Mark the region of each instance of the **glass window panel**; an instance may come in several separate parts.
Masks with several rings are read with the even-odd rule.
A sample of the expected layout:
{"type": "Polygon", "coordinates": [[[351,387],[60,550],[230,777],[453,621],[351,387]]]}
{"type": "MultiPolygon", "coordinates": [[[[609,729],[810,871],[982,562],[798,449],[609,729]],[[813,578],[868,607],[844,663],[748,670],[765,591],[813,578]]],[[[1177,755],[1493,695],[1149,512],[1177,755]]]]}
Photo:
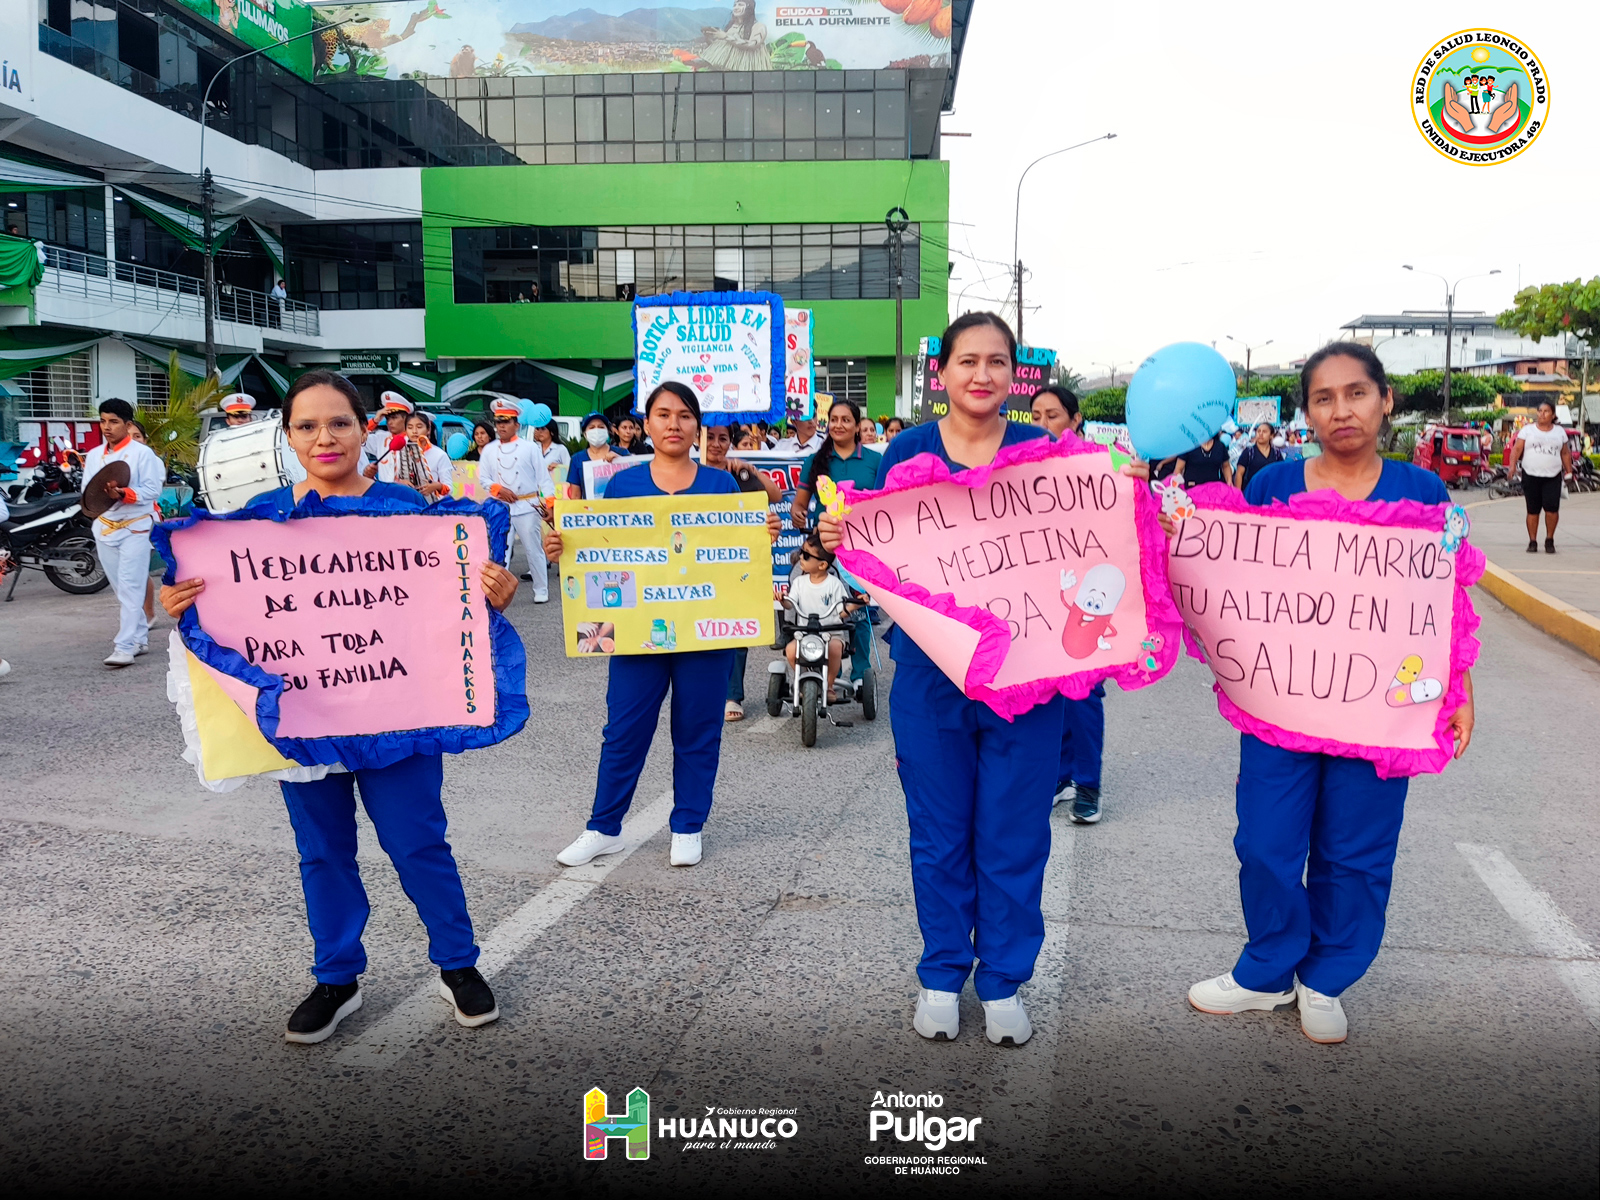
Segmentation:
{"type": "Polygon", "coordinates": [[[744,253],[744,267],[746,287],[752,290],[770,289],[772,281],[773,250],[769,249],[746,249],[744,253]]]}
{"type": "MultiPolygon", "coordinates": [[[[455,105],[455,111],[460,118],[473,132],[481,135],[483,131],[483,101],[475,100],[458,100],[455,105]]],[[[331,114],[324,113],[324,123],[325,142],[328,136],[331,114]]]]}
{"type": "Polygon", "coordinates": [[[735,71],[722,73],[722,90],[726,92],[748,92],[752,90],[753,80],[753,73],[748,71],[742,72],[735,71]]]}
{"type": "Polygon", "coordinates": [[[605,161],[605,145],[600,143],[592,143],[590,144],[579,144],[576,148],[576,162],[586,164],[601,163],[605,161]]]}
{"type": "Polygon", "coordinates": [[[604,150],[606,163],[629,163],[634,161],[634,145],[630,143],[606,143],[604,150]]]}
{"type": "Polygon", "coordinates": [[[658,248],[655,253],[657,274],[656,292],[663,293],[685,290],[685,274],[684,251],[678,248],[662,249],[658,248]]]}
{"type": "Polygon", "coordinates": [[[852,138],[870,137],[874,134],[873,125],[874,97],[871,92],[845,93],[845,136],[852,138]]]}
{"type": "Polygon", "coordinates": [[[538,76],[515,76],[513,94],[519,97],[526,96],[540,96],[544,93],[543,78],[538,76]]]}
{"type": "Polygon", "coordinates": [[[835,92],[844,90],[844,72],[835,70],[823,70],[816,73],[816,85],[818,92],[831,91],[835,92]]]}
{"type": "Polygon", "coordinates": [[[826,224],[808,224],[802,227],[803,245],[832,245],[833,226],[826,224]]]}
{"type": "Polygon", "coordinates": [[[809,71],[790,71],[784,73],[784,87],[787,92],[815,92],[815,81],[814,74],[809,71]]]}
{"type": "Polygon", "coordinates": [[[489,137],[504,144],[510,144],[516,141],[513,107],[514,102],[510,99],[493,99],[486,102],[486,122],[485,131],[489,137]]]}
{"type": "Polygon", "coordinates": [[[796,247],[775,247],[772,252],[772,282],[781,289],[785,286],[798,287],[801,270],[801,248],[796,247]]]}
{"type": "Polygon", "coordinates": [[[879,90],[895,90],[904,91],[907,79],[906,71],[901,68],[886,68],[874,72],[875,87],[879,90]]]}
{"type": "Polygon", "coordinates": [[[745,227],[738,225],[718,225],[713,227],[714,245],[720,248],[742,246],[745,227]]]}
{"type": "Polygon", "coordinates": [[[855,246],[860,244],[860,224],[834,224],[832,228],[832,243],[836,246],[855,246]]]}
{"type": "Polygon", "coordinates": [[[920,246],[908,237],[905,245],[903,262],[904,276],[904,298],[909,299],[920,298],[920,273],[921,269],[920,246]]]}
{"type": "Polygon", "coordinates": [[[874,133],[879,138],[905,138],[905,94],[901,92],[880,92],[875,93],[875,116],[874,133]]]}
{"type": "Polygon", "coordinates": [[[544,103],[542,98],[523,96],[513,101],[518,141],[524,144],[541,143],[545,140],[544,125],[544,103]]]}
{"type": "MultiPolygon", "coordinates": [[[[813,93],[785,94],[785,124],[784,135],[786,140],[809,139],[815,137],[815,107],[816,99],[813,93]]],[[[789,158],[797,157],[790,153],[789,158]]],[[[814,155],[803,156],[809,158],[814,155]]]]}
{"type": "Polygon", "coordinates": [[[790,161],[809,161],[815,159],[815,141],[792,141],[786,140],[784,144],[785,150],[785,158],[790,161]]]}
{"type": "Polygon", "coordinates": [[[783,159],[784,143],[778,140],[757,140],[754,145],[756,161],[778,161],[783,159]]]}
{"type": "Polygon", "coordinates": [[[719,162],[724,160],[724,142],[698,142],[694,144],[695,160],[702,162],[719,162]]]}
{"type": "Polygon", "coordinates": [[[634,136],[638,141],[660,142],[663,138],[663,98],[659,95],[637,95],[633,97],[634,115],[634,136]]]}
{"type": "Polygon", "coordinates": [[[875,158],[882,160],[902,159],[906,157],[905,152],[905,142],[901,140],[892,140],[880,139],[875,142],[875,158]]]}
{"type": "Polygon", "coordinates": [[[881,223],[872,223],[859,226],[861,245],[887,245],[889,238],[887,227],[881,223]]]}
{"type": "Polygon", "coordinates": [[[813,247],[807,246],[802,249],[803,299],[827,299],[830,293],[831,251],[825,247],[813,247]]]}
{"type": "Polygon", "coordinates": [[[634,104],[632,96],[610,96],[605,99],[605,139],[610,142],[631,142],[635,139],[634,124],[634,104]]]}
{"type": "Polygon", "coordinates": [[[597,232],[597,245],[604,249],[624,247],[627,243],[625,229],[620,227],[600,227],[597,232]]]}
{"type": "Polygon", "coordinates": [[[730,140],[747,140],[754,137],[754,95],[730,95],[725,98],[726,120],[726,137],[730,140]]]}
{"type": "Polygon", "coordinates": [[[689,249],[684,252],[685,271],[688,291],[714,290],[714,251],[710,249],[689,249]]]}
{"type": "Polygon", "coordinates": [[[484,81],[486,95],[490,97],[509,97],[513,95],[513,83],[511,77],[488,77],[484,81]]]}
{"type": "Polygon", "coordinates": [[[569,143],[559,145],[547,144],[545,148],[545,159],[547,164],[573,164],[576,160],[575,147],[569,143]]]}
{"type": "Polygon", "coordinates": [[[546,143],[570,144],[575,141],[574,118],[574,100],[569,97],[552,97],[547,95],[544,102],[545,118],[545,139],[546,143]]]}
{"type": "Polygon", "coordinates": [[[820,138],[841,138],[843,134],[843,117],[845,105],[845,97],[842,93],[818,94],[816,101],[816,136],[820,138]]]}
{"type": "Polygon", "coordinates": [[[655,295],[658,279],[656,272],[656,253],[651,250],[635,250],[630,252],[632,256],[635,288],[638,295],[655,295]]]}
{"type": "Polygon", "coordinates": [[[626,244],[630,247],[647,249],[655,247],[655,228],[651,226],[637,226],[626,228],[626,244]]]}
{"type": "Polygon", "coordinates": [[[608,74],[603,77],[604,81],[603,90],[607,95],[630,94],[633,90],[633,76],[626,74],[608,74]]]}
{"type": "Polygon", "coordinates": [[[544,80],[544,92],[545,96],[558,95],[571,95],[573,91],[573,76],[546,76],[544,80]]]}
{"type": "Polygon", "coordinates": [[[818,140],[817,145],[817,159],[822,160],[842,160],[844,156],[844,142],[840,140],[818,140]]]}
{"type": "Polygon", "coordinates": [[[603,77],[599,75],[575,75],[575,90],[580,95],[599,95],[603,90],[603,77]]]}
{"type": "Polygon", "coordinates": [[[646,162],[659,163],[664,161],[664,146],[658,142],[650,143],[636,143],[634,147],[634,161],[639,162],[646,162]]]}
{"type": "Polygon", "coordinates": [[[724,156],[726,161],[753,161],[753,143],[746,141],[724,142],[724,156]]]}
{"type": "Polygon", "coordinates": [[[755,137],[759,139],[776,139],[783,137],[783,108],[784,96],[777,94],[758,94],[754,96],[755,137]]]}
{"type": "Polygon", "coordinates": [[[860,251],[860,296],[865,299],[886,299],[891,297],[891,253],[886,247],[864,247],[860,251]]]}
{"type": "Polygon", "coordinates": [[[695,95],[695,138],[699,141],[720,141],[723,136],[723,98],[719,95],[695,95]]]}
{"type": "Polygon", "coordinates": [[[633,92],[638,93],[660,93],[663,89],[663,75],[656,73],[645,73],[633,76],[633,92]]]}
{"type": "Polygon", "coordinates": [[[721,248],[713,251],[713,266],[715,290],[740,290],[743,286],[744,270],[742,250],[737,248],[721,248]]]}
{"type": "Polygon", "coordinates": [[[875,86],[874,73],[869,70],[849,70],[845,72],[846,78],[846,88],[850,90],[870,90],[875,86]]]}
{"type": "Polygon", "coordinates": [[[667,125],[665,132],[665,140],[673,142],[693,137],[693,97],[684,93],[665,97],[665,118],[667,125]]]}
{"type": "Polygon", "coordinates": [[[575,123],[576,141],[581,142],[596,142],[605,140],[604,111],[604,101],[601,97],[591,96],[580,96],[575,99],[575,123]]]}
{"type": "Polygon", "coordinates": [[[855,139],[846,141],[846,158],[853,160],[867,160],[872,158],[874,143],[870,140],[863,140],[855,139]]]}
{"type": "Polygon", "coordinates": [[[683,232],[684,244],[690,247],[711,247],[714,243],[715,238],[714,227],[706,225],[684,227],[683,232]]]}
{"type": "Polygon", "coordinates": [[[754,90],[758,92],[767,91],[781,91],[784,86],[784,72],[774,71],[754,72],[753,81],[754,90]]]}
{"type": "Polygon", "coordinates": [[[860,249],[835,246],[832,251],[832,271],[830,287],[830,297],[836,299],[857,299],[860,293],[860,249]]]}

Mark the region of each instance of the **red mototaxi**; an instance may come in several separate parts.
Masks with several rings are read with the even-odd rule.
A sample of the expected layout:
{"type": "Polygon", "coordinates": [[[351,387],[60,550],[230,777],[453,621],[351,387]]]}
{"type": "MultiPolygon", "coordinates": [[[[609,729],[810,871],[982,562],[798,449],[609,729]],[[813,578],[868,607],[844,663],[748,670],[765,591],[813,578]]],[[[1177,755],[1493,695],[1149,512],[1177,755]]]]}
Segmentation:
{"type": "Polygon", "coordinates": [[[1487,481],[1494,472],[1487,456],[1492,436],[1487,430],[1429,425],[1418,438],[1413,453],[1413,464],[1437,474],[1447,487],[1470,486],[1487,481]]]}

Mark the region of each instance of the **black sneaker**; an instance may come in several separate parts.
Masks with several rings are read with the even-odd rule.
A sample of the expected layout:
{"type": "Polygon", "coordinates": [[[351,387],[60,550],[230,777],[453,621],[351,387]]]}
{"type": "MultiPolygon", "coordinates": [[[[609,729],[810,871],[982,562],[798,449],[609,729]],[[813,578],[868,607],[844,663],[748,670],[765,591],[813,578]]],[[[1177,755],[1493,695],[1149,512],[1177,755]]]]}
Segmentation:
{"type": "Polygon", "coordinates": [[[458,970],[441,970],[440,996],[453,1004],[456,1022],[465,1027],[474,1028],[498,1019],[498,1009],[491,989],[475,966],[458,970]]]}
{"type": "Polygon", "coordinates": [[[518,577],[523,581],[528,582],[532,582],[534,578],[533,574],[530,572],[524,572],[518,577]]]}
{"type": "Polygon", "coordinates": [[[1075,797],[1072,802],[1070,813],[1073,822],[1079,824],[1091,824],[1099,822],[1101,818],[1101,797],[1099,788],[1077,784],[1075,797]]]}
{"type": "Polygon", "coordinates": [[[1553,538],[1545,538],[1544,548],[1546,553],[1551,554],[1557,553],[1556,552],[1555,544],[1553,538]]]}
{"type": "Polygon", "coordinates": [[[1536,540],[1530,539],[1525,552],[1534,554],[1538,553],[1538,545],[1536,540]]]}
{"type": "Polygon", "coordinates": [[[344,1018],[359,1009],[362,1004],[359,981],[341,985],[318,984],[290,1017],[287,1026],[286,1041],[303,1044],[317,1044],[330,1037],[344,1018]]]}

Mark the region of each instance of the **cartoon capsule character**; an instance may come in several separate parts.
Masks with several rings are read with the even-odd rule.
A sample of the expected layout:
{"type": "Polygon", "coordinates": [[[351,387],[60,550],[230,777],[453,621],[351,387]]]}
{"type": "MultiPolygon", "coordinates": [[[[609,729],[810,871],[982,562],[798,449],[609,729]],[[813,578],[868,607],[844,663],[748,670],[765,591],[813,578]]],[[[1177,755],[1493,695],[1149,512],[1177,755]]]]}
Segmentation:
{"type": "Polygon", "coordinates": [[[1441,698],[1444,688],[1438,679],[1420,677],[1424,664],[1422,657],[1413,654],[1405,657],[1397,669],[1386,692],[1386,702],[1391,707],[1401,707],[1426,703],[1441,698]]]}
{"type": "Polygon", "coordinates": [[[1126,589],[1126,577],[1120,569],[1110,563],[1101,563],[1088,570],[1074,598],[1068,600],[1067,591],[1078,583],[1075,572],[1063,571],[1061,577],[1062,601],[1070,611],[1062,636],[1063,648],[1069,656],[1078,659],[1090,657],[1096,650],[1109,650],[1113,647],[1108,639],[1119,631],[1109,622],[1126,589]]]}
{"type": "Polygon", "coordinates": [[[817,494],[824,510],[834,517],[840,517],[852,510],[845,502],[834,481],[829,476],[819,476],[817,480],[817,494]]]}

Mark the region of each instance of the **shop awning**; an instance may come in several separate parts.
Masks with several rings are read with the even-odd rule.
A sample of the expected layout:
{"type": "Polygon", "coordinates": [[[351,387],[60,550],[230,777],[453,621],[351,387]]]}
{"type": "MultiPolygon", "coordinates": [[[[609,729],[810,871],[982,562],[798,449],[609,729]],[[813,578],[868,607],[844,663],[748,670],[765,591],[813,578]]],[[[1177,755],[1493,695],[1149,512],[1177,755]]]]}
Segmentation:
{"type": "Polygon", "coordinates": [[[260,242],[274,266],[275,278],[287,280],[283,243],[268,229],[251,218],[246,218],[252,231],[260,242]]]}

